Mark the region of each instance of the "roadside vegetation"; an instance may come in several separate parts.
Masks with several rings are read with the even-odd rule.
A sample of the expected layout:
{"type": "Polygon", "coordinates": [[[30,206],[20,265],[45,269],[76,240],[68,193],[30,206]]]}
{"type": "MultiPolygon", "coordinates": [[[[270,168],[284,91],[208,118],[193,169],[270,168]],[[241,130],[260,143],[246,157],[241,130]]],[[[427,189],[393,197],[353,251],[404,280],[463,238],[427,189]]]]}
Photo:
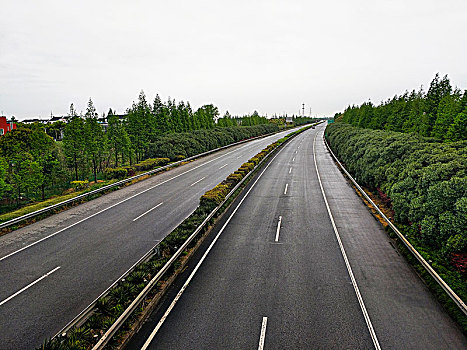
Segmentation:
{"type": "MultiPolygon", "coordinates": [[[[88,102],[84,115],[79,115],[71,104],[67,123],[60,121],[50,124],[35,123],[29,125],[18,123],[18,128],[0,137],[0,214],[9,213],[31,204],[42,207],[39,202],[62,196],[69,197],[89,189],[101,186],[113,178],[123,178],[144,170],[149,170],[156,167],[241,140],[274,132],[286,127],[284,118],[268,119],[259,115],[256,111],[249,115],[234,118],[228,112],[220,119],[217,107],[208,104],[192,111],[189,103],[175,101],[170,99],[164,104],[157,95],[152,104],[147,102],[145,94],[141,92],[138,98],[127,111],[125,115],[117,115],[111,110],[99,117],[92,100],[88,102]]],[[[4,221],[13,215],[0,216],[0,221],[4,221]]],[[[302,121],[298,117],[297,124],[302,121]]]]}
{"type": "Polygon", "coordinates": [[[336,113],[335,119],[362,128],[366,128],[411,133],[416,133],[422,136],[435,138],[447,142],[467,140],[467,89],[463,92],[457,88],[453,88],[447,75],[442,78],[437,74],[431,83],[426,94],[421,87],[419,91],[406,92],[401,95],[396,95],[376,106],[371,102],[366,102],[358,106],[349,106],[342,114],[336,113]]]}
{"type": "MultiPolygon", "coordinates": [[[[326,128],[326,137],[333,151],[339,159],[358,182],[379,197],[381,201],[392,211],[392,219],[415,247],[462,299],[467,301],[467,141],[445,142],[432,138],[426,138],[414,133],[402,133],[393,131],[364,129],[341,123],[333,123],[326,128]]],[[[430,286],[467,332],[467,319],[433,282],[428,281],[430,286]]],[[[419,273],[427,275],[419,268],[419,273]]]]}

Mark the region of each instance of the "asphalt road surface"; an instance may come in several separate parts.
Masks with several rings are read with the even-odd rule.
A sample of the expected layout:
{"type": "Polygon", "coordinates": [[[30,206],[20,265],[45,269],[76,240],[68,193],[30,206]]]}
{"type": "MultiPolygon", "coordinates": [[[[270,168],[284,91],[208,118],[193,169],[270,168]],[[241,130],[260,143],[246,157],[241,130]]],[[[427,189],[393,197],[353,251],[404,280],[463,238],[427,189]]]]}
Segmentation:
{"type": "Polygon", "coordinates": [[[346,181],[333,162],[322,141],[323,127],[302,133],[286,145],[233,205],[170,290],[164,300],[128,346],[132,349],[296,349],[467,349],[467,341],[457,325],[452,321],[413,270],[393,247],[387,235],[346,181]]]}
{"type": "Polygon", "coordinates": [[[53,336],[78,314],[147,252],[188,216],[198,205],[200,196],[220,182],[241,165],[268,145],[287,134],[291,130],[226,149],[109,194],[0,237],[0,349],[30,349],[40,345],[45,338],[53,336]]]}

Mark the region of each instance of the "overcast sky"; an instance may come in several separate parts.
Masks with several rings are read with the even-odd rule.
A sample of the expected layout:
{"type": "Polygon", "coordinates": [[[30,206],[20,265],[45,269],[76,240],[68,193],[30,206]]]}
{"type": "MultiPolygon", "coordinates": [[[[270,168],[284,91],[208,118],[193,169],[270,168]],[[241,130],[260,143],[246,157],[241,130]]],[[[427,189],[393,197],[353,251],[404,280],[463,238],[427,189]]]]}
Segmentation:
{"type": "Polygon", "coordinates": [[[227,110],[234,115],[250,114],[256,109],[261,114],[297,113],[302,103],[306,103],[306,113],[329,116],[351,104],[359,104],[369,99],[377,103],[397,93],[429,85],[436,72],[449,75],[452,83],[462,89],[467,89],[467,0],[287,0],[282,1],[268,0],[138,1],[0,0],[0,113],[20,119],[66,114],[72,101],[78,111],[83,111],[90,96],[100,113],[108,111],[109,107],[122,114],[143,89],[151,102],[158,93],[164,101],[169,97],[190,102],[194,109],[210,102],[219,107],[221,115],[227,110]]]}

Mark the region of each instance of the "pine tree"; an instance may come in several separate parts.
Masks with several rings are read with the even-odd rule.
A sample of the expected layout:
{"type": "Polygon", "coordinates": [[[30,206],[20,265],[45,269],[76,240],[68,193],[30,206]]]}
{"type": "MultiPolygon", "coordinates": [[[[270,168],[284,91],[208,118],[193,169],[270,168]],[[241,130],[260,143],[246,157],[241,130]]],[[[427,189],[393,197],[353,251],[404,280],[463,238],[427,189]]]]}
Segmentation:
{"type": "Polygon", "coordinates": [[[74,169],[75,180],[79,180],[78,173],[78,169],[84,165],[86,157],[85,146],[85,130],[83,118],[78,117],[74,109],[73,104],[71,104],[70,109],[69,116],[71,120],[67,124],[64,130],[63,145],[65,156],[69,165],[74,169]]]}
{"type": "Polygon", "coordinates": [[[97,178],[98,168],[100,168],[106,149],[107,141],[102,127],[98,121],[98,114],[90,97],[88,104],[85,115],[85,138],[86,152],[91,162],[91,166],[93,170],[94,177],[94,181],[97,182],[97,178]]]}
{"type": "Polygon", "coordinates": [[[447,133],[449,128],[453,122],[456,110],[456,104],[452,95],[448,95],[443,97],[439,104],[438,109],[437,116],[431,135],[436,138],[443,140],[447,138],[447,133]]]}

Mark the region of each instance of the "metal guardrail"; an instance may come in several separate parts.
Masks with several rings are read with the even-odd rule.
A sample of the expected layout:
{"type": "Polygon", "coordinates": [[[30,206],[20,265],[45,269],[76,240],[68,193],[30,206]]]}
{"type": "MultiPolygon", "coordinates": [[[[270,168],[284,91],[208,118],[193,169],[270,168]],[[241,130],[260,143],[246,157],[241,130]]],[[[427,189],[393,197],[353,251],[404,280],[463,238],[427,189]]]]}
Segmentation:
{"type": "Polygon", "coordinates": [[[218,205],[203,221],[187,239],[181,247],[174,254],[161,269],[151,280],[140,293],[99,340],[91,350],[98,350],[103,349],[110,340],[118,331],[123,325],[128,318],[137,308],[140,303],[143,302],[147,295],[171,266],[175,262],[204,227],[239,188],[265,161],[269,159],[271,155],[290,140],[295,137],[298,133],[288,138],[284,143],[277,147],[264,158],[228,193],[223,202],[218,205]]]}
{"type": "Polygon", "coordinates": [[[190,161],[216,152],[228,148],[254,140],[267,137],[283,131],[282,129],[281,131],[267,134],[240,141],[221,147],[190,157],[184,159],[141,174],[104,186],[100,188],[77,196],[59,203],[47,207],[10,220],[0,224],[0,229],[8,227],[34,217],[64,206],[71,203],[75,202],[92,195],[103,192],[112,188],[117,187],[144,176],[151,175],[160,172],[178,165],[184,162],[190,161]]]}
{"type": "Polygon", "coordinates": [[[151,258],[159,253],[158,245],[161,243],[159,241],[157,244],[136,262],[125,272],[117,279],[104,291],[91,303],[66,325],[60,331],[56,333],[53,337],[54,338],[58,336],[65,336],[68,331],[72,328],[81,326],[93,313],[96,307],[97,301],[101,298],[107,296],[112,289],[121,281],[127,277],[137,266],[150,260],[151,258]]]}
{"type": "Polygon", "coordinates": [[[324,136],[323,135],[323,139],[327,148],[334,159],[351,181],[355,185],[359,191],[366,199],[377,211],[383,218],[388,224],[398,237],[405,245],[421,264],[425,269],[442,288],[457,305],[466,316],[467,314],[467,307],[465,303],[449,286],[438,274],[431,266],[411,244],[407,239],[397,228],[385,215],[360,186],[354,179],[341,163],[335,155],[329,146],[324,136]]]}

